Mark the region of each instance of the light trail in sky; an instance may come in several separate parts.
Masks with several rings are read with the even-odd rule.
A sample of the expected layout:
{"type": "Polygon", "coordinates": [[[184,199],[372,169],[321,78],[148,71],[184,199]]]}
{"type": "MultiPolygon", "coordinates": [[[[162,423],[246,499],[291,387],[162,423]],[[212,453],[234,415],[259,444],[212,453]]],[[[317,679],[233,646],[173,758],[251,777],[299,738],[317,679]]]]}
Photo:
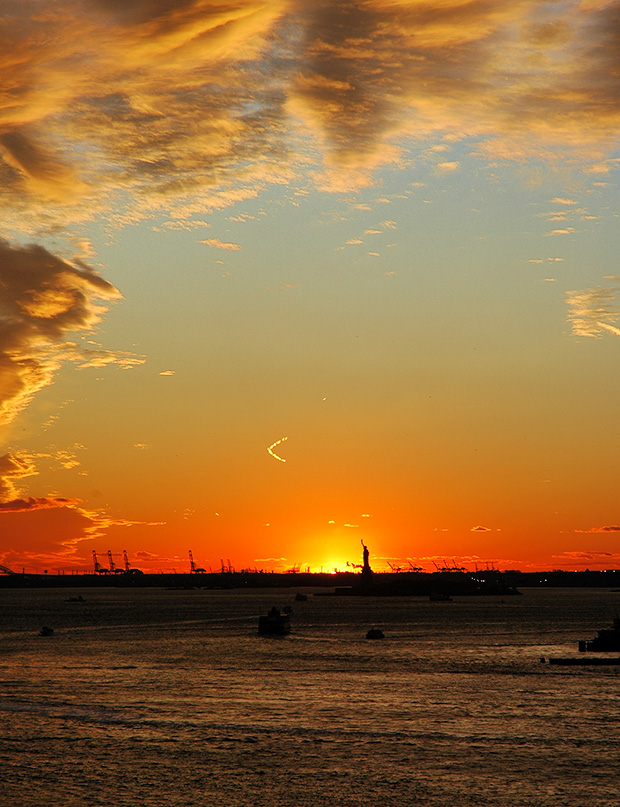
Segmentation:
{"type": "Polygon", "coordinates": [[[286,460],[275,453],[273,449],[277,447],[280,444],[288,440],[288,437],[283,437],[270,445],[267,449],[268,453],[273,457],[278,460],[282,462],[286,462],[286,460]]]}

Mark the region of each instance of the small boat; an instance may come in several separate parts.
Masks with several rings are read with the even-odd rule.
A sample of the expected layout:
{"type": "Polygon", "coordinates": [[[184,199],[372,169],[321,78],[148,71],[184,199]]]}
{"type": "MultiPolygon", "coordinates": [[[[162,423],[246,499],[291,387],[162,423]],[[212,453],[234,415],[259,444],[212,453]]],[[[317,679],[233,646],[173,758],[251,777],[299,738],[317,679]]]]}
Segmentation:
{"type": "Polygon", "coordinates": [[[46,636],[44,637],[52,636],[54,633],[54,629],[48,626],[43,626],[40,631],[39,634],[41,636],[46,636]]]}
{"type": "Polygon", "coordinates": [[[300,592],[297,592],[295,597],[295,601],[299,602],[303,602],[307,601],[308,597],[304,594],[300,592]]]}
{"type": "Polygon", "coordinates": [[[612,628],[608,628],[599,630],[597,635],[594,639],[587,641],[579,641],[578,648],[580,652],[615,652],[620,651],[620,617],[616,616],[614,619],[612,628]]]}
{"type": "Polygon", "coordinates": [[[383,639],[385,638],[384,634],[382,630],[377,628],[372,628],[366,632],[366,639],[383,639]]]}
{"type": "Polygon", "coordinates": [[[260,615],[258,625],[258,633],[261,635],[286,635],[290,633],[291,628],[289,615],[285,613],[281,613],[279,609],[275,606],[270,609],[267,615],[260,615]]]}
{"type": "Polygon", "coordinates": [[[452,602],[453,598],[448,594],[444,592],[432,592],[429,596],[429,600],[432,602],[452,602]]]}

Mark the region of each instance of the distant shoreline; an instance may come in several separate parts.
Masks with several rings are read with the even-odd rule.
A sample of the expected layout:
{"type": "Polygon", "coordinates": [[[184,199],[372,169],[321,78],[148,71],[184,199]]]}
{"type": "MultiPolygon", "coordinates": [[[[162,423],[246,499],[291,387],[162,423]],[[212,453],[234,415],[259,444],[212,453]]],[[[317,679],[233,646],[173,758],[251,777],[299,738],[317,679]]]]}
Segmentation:
{"type": "Polygon", "coordinates": [[[374,573],[371,580],[363,580],[359,573],[343,572],[334,574],[302,572],[293,573],[257,572],[180,573],[145,573],[137,572],[103,573],[40,574],[10,573],[0,574],[0,588],[148,588],[197,589],[244,589],[314,587],[336,589],[337,595],[358,594],[383,596],[414,595],[428,595],[443,592],[458,595],[492,594],[503,595],[518,594],[518,587],[553,587],[620,588],[620,570],[572,572],[568,571],[532,572],[486,570],[474,572],[453,571],[428,573],[424,572],[374,573]]]}

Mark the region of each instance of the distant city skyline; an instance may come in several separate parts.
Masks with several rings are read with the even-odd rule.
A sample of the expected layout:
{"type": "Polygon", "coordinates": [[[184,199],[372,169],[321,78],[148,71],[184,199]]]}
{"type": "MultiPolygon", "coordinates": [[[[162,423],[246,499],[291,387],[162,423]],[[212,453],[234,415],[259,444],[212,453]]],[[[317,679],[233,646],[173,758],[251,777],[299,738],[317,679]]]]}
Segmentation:
{"type": "Polygon", "coordinates": [[[371,548],[373,566],[493,565],[506,570],[620,568],[617,459],[620,454],[620,273],[618,259],[620,93],[618,83],[620,3],[601,0],[520,1],[318,0],[142,2],[124,7],[106,0],[9,3],[3,18],[2,102],[0,114],[0,329],[0,564],[13,569],[86,569],[109,551],[145,571],[189,569],[188,551],[206,570],[228,560],[237,568],[342,568],[360,561],[360,539],[371,548]]]}

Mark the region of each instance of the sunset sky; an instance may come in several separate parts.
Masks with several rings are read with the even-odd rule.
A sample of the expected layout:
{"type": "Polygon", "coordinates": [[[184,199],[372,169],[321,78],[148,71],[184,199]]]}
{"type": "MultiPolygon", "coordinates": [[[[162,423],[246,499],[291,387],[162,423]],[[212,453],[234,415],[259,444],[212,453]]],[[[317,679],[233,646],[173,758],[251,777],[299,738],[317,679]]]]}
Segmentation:
{"type": "Polygon", "coordinates": [[[92,550],[106,566],[108,550],[145,571],[189,571],[188,551],[207,570],[229,562],[238,569],[342,568],[361,559],[361,539],[370,547],[372,568],[442,563],[528,569],[620,568],[620,203],[620,3],[599,0],[0,0],[0,331],[0,564],[17,571],[92,569],[92,550]]]}

